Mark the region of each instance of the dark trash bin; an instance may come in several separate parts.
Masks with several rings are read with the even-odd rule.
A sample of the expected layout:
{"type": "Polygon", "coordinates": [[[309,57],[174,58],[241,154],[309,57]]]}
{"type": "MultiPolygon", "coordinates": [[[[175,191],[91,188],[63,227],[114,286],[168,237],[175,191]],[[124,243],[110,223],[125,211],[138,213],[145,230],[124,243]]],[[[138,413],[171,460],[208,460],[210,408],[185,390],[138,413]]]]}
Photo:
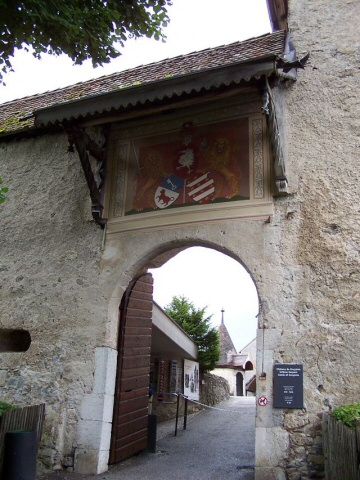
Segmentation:
{"type": "Polygon", "coordinates": [[[157,415],[153,414],[149,414],[148,417],[148,426],[147,447],[147,451],[151,453],[156,453],[156,447],[157,425],[157,415]]]}
{"type": "Polygon", "coordinates": [[[36,480],[36,467],[37,445],[37,432],[32,430],[19,430],[5,433],[5,443],[4,450],[3,471],[2,476],[3,480],[36,480]]]}

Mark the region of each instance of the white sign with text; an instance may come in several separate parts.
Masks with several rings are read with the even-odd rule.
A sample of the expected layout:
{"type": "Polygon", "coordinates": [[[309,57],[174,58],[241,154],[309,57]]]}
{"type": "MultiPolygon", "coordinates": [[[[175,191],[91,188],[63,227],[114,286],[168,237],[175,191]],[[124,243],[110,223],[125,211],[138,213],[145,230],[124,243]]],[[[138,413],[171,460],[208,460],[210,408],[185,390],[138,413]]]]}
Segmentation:
{"type": "Polygon", "coordinates": [[[199,364],[196,362],[184,359],[184,395],[188,397],[189,399],[199,401],[199,364]]]}

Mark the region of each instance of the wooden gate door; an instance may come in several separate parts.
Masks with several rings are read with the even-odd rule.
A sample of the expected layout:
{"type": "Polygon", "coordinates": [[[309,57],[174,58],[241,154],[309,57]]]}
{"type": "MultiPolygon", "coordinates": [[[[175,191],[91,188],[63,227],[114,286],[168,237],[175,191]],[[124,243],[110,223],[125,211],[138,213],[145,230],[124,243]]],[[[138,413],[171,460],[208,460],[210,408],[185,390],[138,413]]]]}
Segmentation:
{"type": "Polygon", "coordinates": [[[119,462],[147,447],[147,439],[150,361],[151,345],[153,280],[151,274],[146,274],[136,281],[136,283],[129,287],[123,297],[120,307],[120,321],[118,359],[116,387],[110,455],[110,464],[119,462]]]}

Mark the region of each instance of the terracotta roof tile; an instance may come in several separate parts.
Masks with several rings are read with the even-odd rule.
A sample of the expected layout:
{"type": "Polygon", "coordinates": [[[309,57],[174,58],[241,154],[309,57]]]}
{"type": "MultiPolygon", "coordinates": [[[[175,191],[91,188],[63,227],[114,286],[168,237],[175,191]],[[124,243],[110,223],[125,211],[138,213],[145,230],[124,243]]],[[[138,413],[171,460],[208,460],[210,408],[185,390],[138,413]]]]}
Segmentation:
{"type": "Polygon", "coordinates": [[[265,35],[247,40],[183,55],[116,73],[87,81],[52,91],[27,97],[9,102],[0,105],[0,134],[12,132],[33,126],[34,119],[28,117],[36,110],[91,96],[98,95],[127,87],[154,82],[168,78],[207,70],[248,60],[253,60],[270,55],[282,55],[284,51],[285,32],[280,31],[265,35]]]}

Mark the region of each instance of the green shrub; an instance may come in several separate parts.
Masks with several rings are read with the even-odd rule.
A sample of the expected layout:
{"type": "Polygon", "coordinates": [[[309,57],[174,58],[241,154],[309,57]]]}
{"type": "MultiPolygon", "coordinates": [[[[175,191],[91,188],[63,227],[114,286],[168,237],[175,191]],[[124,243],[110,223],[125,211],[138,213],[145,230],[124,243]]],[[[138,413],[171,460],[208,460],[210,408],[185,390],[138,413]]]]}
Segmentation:
{"type": "Polygon", "coordinates": [[[0,402],[0,417],[4,414],[2,413],[15,409],[16,407],[9,404],[5,402],[1,401],[0,402]]]}
{"type": "Polygon", "coordinates": [[[331,413],[334,418],[339,421],[351,428],[355,428],[358,421],[360,421],[360,403],[355,403],[351,404],[347,404],[339,407],[334,408],[331,413]]]}

